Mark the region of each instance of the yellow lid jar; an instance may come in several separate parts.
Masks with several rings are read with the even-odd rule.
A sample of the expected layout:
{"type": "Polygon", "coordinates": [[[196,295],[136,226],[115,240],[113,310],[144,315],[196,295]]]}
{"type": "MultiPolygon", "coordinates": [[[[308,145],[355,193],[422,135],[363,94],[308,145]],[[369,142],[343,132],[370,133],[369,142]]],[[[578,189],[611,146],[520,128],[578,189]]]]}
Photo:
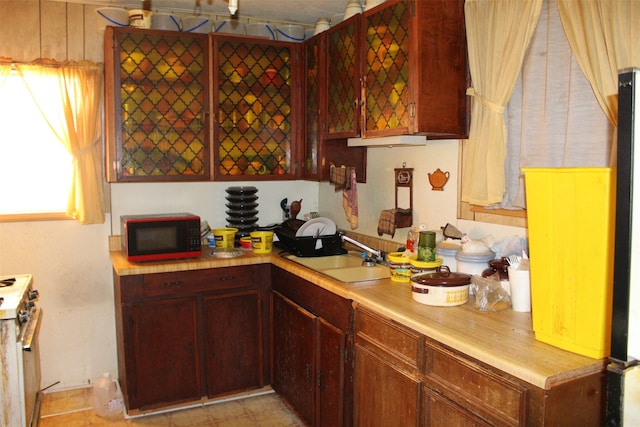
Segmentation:
{"type": "Polygon", "coordinates": [[[395,282],[403,282],[407,283],[410,282],[411,272],[411,261],[409,257],[403,256],[403,252],[394,252],[386,255],[386,260],[390,268],[391,280],[395,282]]]}
{"type": "Polygon", "coordinates": [[[412,275],[418,274],[435,272],[437,268],[442,265],[442,258],[437,255],[435,261],[422,261],[415,259],[411,258],[410,261],[411,267],[410,267],[412,275]]]}

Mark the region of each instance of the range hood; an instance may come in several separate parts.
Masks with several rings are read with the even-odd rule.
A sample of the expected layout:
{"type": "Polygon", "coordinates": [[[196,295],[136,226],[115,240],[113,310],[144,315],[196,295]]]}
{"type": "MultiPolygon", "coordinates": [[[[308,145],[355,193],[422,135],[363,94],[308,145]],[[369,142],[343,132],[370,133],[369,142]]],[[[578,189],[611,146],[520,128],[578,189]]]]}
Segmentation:
{"type": "Polygon", "coordinates": [[[407,146],[426,145],[427,141],[427,137],[424,135],[402,135],[398,136],[394,136],[371,138],[348,138],[347,143],[348,147],[354,147],[361,146],[374,147],[378,146],[382,147],[407,146]]]}

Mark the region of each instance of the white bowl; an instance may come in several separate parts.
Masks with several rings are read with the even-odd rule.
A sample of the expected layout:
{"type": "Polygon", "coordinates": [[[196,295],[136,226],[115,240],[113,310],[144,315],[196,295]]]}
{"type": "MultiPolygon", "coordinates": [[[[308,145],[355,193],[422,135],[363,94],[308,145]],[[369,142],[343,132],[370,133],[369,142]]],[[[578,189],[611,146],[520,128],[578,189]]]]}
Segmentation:
{"type": "Polygon", "coordinates": [[[197,33],[203,33],[205,34],[211,32],[212,24],[211,20],[209,18],[201,16],[195,16],[193,17],[187,17],[182,19],[182,31],[186,32],[197,33]]]}
{"type": "Polygon", "coordinates": [[[96,8],[96,28],[98,32],[103,33],[106,26],[124,27],[129,25],[129,18],[128,11],[122,8],[108,7],[96,8]]]}
{"type": "Polygon", "coordinates": [[[299,25],[282,25],[277,28],[277,38],[278,40],[294,42],[300,42],[304,41],[305,37],[305,30],[303,26],[299,25]]]}
{"type": "Polygon", "coordinates": [[[223,33],[238,34],[245,34],[245,23],[237,20],[225,20],[223,21],[219,21],[214,24],[213,32],[223,33]]]}
{"type": "Polygon", "coordinates": [[[252,36],[267,38],[272,40],[276,39],[275,27],[268,23],[254,23],[246,25],[246,34],[252,36]]]}
{"type": "Polygon", "coordinates": [[[152,28],[154,29],[176,31],[180,31],[181,25],[180,18],[175,15],[166,13],[157,13],[152,16],[152,28]]]}

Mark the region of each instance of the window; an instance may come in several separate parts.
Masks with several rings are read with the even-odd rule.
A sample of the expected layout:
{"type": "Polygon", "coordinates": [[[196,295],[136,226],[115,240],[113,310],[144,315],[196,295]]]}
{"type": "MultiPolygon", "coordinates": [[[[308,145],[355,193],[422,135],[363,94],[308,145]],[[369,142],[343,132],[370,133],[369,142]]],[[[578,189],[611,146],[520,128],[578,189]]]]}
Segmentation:
{"type": "Polygon", "coordinates": [[[38,109],[21,78],[17,73],[11,72],[0,89],[0,174],[0,215],[60,213],[59,217],[64,219],[72,180],[72,161],[69,153],[56,137],[38,109]]]}
{"type": "Polygon", "coordinates": [[[579,67],[569,45],[560,19],[556,0],[545,0],[540,15],[533,37],[527,51],[519,78],[505,111],[507,130],[507,157],[505,161],[506,185],[505,197],[501,205],[488,208],[461,202],[459,216],[464,219],[526,227],[526,211],[521,209],[525,205],[524,189],[521,167],[600,166],[608,166],[613,131],[610,124],[598,103],[590,86],[579,67]]]}

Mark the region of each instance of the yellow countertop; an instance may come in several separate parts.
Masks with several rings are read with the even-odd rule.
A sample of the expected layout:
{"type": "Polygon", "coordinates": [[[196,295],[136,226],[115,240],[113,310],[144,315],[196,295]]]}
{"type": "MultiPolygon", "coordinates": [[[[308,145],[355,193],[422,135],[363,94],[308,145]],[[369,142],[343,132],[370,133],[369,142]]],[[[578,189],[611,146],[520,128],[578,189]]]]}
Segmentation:
{"type": "Polygon", "coordinates": [[[602,371],[606,365],[607,359],[595,359],[569,352],[535,340],[530,313],[519,313],[508,309],[498,313],[482,312],[474,308],[473,296],[466,305],[451,307],[434,307],[415,302],[412,298],[409,284],[394,282],[388,279],[349,284],[340,282],[284,258],[275,253],[260,255],[249,252],[238,258],[215,258],[210,256],[207,248],[203,248],[203,256],[193,259],[129,264],[120,251],[110,251],[113,268],[118,275],[133,275],[271,263],[336,294],[373,310],[469,356],[543,389],[549,389],[554,385],[568,379],[602,371]]]}

